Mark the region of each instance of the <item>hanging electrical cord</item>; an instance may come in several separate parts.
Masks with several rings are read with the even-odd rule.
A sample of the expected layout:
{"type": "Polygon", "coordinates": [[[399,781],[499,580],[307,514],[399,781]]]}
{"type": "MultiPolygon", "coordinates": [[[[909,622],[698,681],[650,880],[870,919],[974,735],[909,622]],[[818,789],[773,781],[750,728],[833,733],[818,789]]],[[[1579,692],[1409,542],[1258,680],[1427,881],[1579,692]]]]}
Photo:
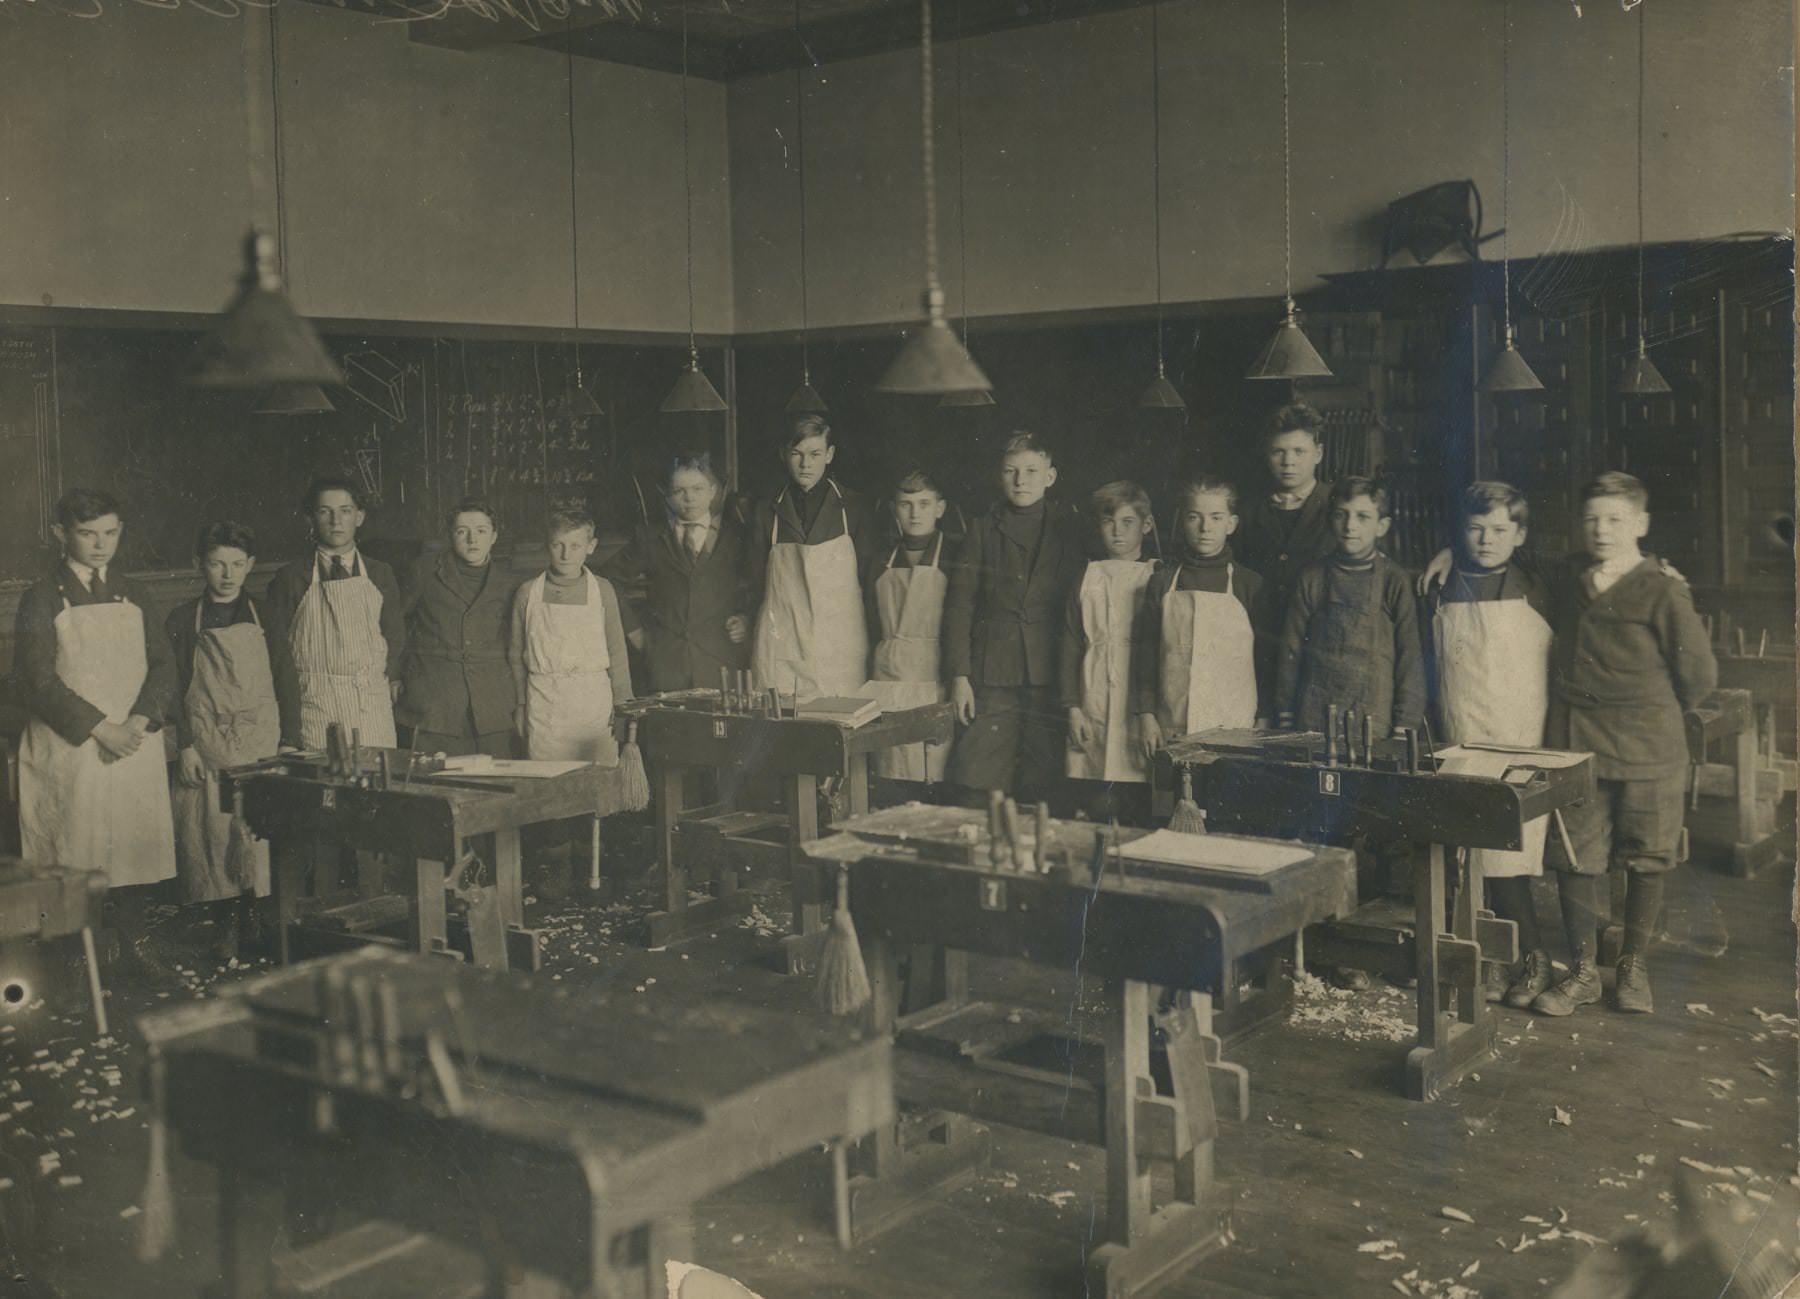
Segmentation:
{"type": "Polygon", "coordinates": [[[1156,353],[1156,372],[1152,381],[1139,397],[1136,404],[1141,409],[1185,409],[1185,402],[1167,378],[1165,360],[1166,352],[1161,229],[1161,129],[1160,60],[1160,3],[1151,3],[1151,57],[1152,159],[1152,196],[1156,353]]]}
{"type": "Polygon", "coordinates": [[[1503,333],[1501,350],[1491,360],[1478,386],[1484,392],[1519,392],[1541,390],[1543,386],[1523,356],[1517,349],[1511,311],[1510,267],[1510,47],[1511,41],[1510,0],[1501,0],[1502,41],[1501,77],[1502,81],[1502,227],[1501,232],[1503,287],[1503,333]]]}
{"type": "Polygon", "coordinates": [[[681,0],[681,109],[685,223],[685,266],[687,286],[687,303],[690,356],[697,360],[697,348],[695,340],[695,323],[693,273],[692,187],[691,176],[689,102],[689,30],[687,0],[681,0]]]}
{"type": "MultiPolygon", "coordinates": [[[[809,324],[809,300],[807,238],[807,204],[805,158],[805,110],[803,77],[805,62],[804,57],[795,68],[796,143],[796,166],[798,185],[799,223],[799,253],[802,361],[803,384],[810,385],[810,372],[808,342],[809,324]]],[[[794,0],[794,27],[796,40],[804,56],[805,44],[801,34],[801,13],[800,0],[794,0]]]]}
{"type": "Polygon", "coordinates": [[[575,130],[574,54],[569,21],[564,18],[566,119],[569,168],[569,189],[572,319],[576,337],[571,345],[574,362],[574,378],[565,395],[562,412],[571,420],[600,414],[600,408],[586,391],[582,372],[579,334],[581,329],[577,150],[575,130]]]}
{"type": "Polygon", "coordinates": [[[1637,250],[1636,318],[1639,339],[1643,341],[1645,334],[1644,287],[1644,135],[1645,101],[1645,16],[1640,4],[1637,19],[1636,164],[1637,250]]]}
{"type": "Polygon", "coordinates": [[[956,0],[954,12],[956,49],[955,90],[957,115],[956,120],[958,220],[959,289],[962,300],[962,336],[966,348],[969,337],[969,293],[967,275],[966,242],[967,219],[965,177],[966,148],[964,127],[965,107],[963,74],[964,56],[964,38],[962,0],[956,0]]]}
{"type": "Polygon", "coordinates": [[[270,51],[270,100],[272,119],[271,133],[273,150],[272,163],[273,177],[275,234],[279,270],[285,281],[289,272],[287,237],[284,206],[285,170],[280,98],[281,94],[278,48],[278,5],[270,4],[268,8],[268,20],[270,51]]]}
{"type": "Polygon", "coordinates": [[[1282,63],[1282,115],[1284,278],[1284,295],[1291,306],[1293,298],[1291,264],[1291,154],[1290,115],[1291,99],[1288,0],[1282,0],[1281,11],[1282,63]]]}

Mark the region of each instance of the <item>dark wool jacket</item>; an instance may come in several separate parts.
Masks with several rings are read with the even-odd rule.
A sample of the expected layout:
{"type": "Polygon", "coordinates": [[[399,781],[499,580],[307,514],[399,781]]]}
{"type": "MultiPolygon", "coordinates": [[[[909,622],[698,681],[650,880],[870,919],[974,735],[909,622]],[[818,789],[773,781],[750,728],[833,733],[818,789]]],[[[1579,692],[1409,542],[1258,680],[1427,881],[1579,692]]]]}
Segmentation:
{"type": "Polygon", "coordinates": [[[490,558],[480,591],[465,601],[453,552],[423,556],[411,573],[404,598],[405,644],[399,670],[404,689],[396,705],[396,720],[404,725],[445,734],[463,734],[473,717],[474,735],[512,731],[517,692],[507,658],[513,595],[518,586],[501,560],[490,558]]]}
{"type": "Polygon", "coordinates": [[[599,572],[623,589],[643,589],[642,620],[645,631],[649,690],[656,692],[718,685],[720,668],[743,669],[749,665],[750,636],[733,645],[726,631],[726,620],[735,615],[748,619],[760,601],[760,588],[753,599],[745,575],[745,528],[729,508],[711,521],[714,525],[698,558],[690,554],[669,522],[640,528],[628,543],[599,567],[599,572]]]}
{"type": "Polygon", "coordinates": [[[942,631],[942,658],[945,679],[966,676],[974,686],[1016,687],[1021,686],[1053,687],[1058,684],[1058,651],[1069,591],[1080,579],[1087,562],[1080,519],[1070,508],[1055,501],[1045,501],[1041,538],[1033,552],[1022,539],[1036,526],[1022,529],[1019,514],[1003,501],[974,523],[950,564],[942,631]]]}

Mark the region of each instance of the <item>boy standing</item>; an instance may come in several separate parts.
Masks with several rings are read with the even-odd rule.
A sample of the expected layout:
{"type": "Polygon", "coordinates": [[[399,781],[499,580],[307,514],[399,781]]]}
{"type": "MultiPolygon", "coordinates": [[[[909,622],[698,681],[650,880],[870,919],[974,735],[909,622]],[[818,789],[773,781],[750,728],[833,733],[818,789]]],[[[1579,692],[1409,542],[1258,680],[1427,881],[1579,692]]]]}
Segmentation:
{"type": "Polygon", "coordinates": [[[671,461],[662,484],[667,512],[667,521],[640,529],[601,569],[611,580],[646,587],[644,615],[650,690],[660,692],[717,685],[721,667],[739,671],[746,666],[750,603],[742,574],[745,532],[736,514],[723,509],[723,489],[707,453],[685,451],[671,461]]]}
{"type": "Polygon", "coordinates": [[[1316,477],[1322,458],[1322,416],[1307,403],[1295,403],[1276,409],[1267,422],[1264,447],[1273,492],[1253,497],[1247,504],[1234,545],[1240,559],[1263,578],[1265,622],[1256,628],[1262,653],[1258,670],[1260,691],[1269,699],[1276,683],[1276,658],[1288,606],[1301,573],[1311,564],[1329,557],[1337,547],[1327,503],[1331,484],[1316,477]]]}
{"type": "Polygon", "coordinates": [[[399,668],[405,637],[405,611],[397,580],[389,564],[360,553],[356,536],[366,517],[360,490],[347,479],[324,477],[312,482],[302,503],[313,533],[314,553],[306,559],[285,565],[270,583],[265,596],[284,746],[322,751],[329,723],[342,725],[347,740],[358,730],[364,745],[390,747],[396,744],[393,703],[400,690],[399,668]]]}
{"type": "Polygon", "coordinates": [[[515,722],[531,759],[569,759],[616,766],[619,756],[612,723],[615,706],[634,697],[617,595],[611,583],[587,570],[586,563],[597,545],[593,518],[584,511],[558,510],[548,518],[548,571],[521,586],[515,598],[509,654],[519,704],[515,722]]]}
{"type": "Polygon", "coordinates": [[[1060,658],[1061,701],[1068,715],[1068,742],[1065,757],[1065,774],[1072,780],[1140,785],[1147,781],[1146,751],[1137,723],[1132,675],[1135,639],[1146,591],[1157,565],[1143,556],[1144,538],[1153,525],[1149,496],[1138,484],[1121,480],[1101,486],[1093,495],[1092,506],[1105,556],[1088,562],[1068,595],[1060,658]]]}
{"type": "Polygon", "coordinates": [[[214,957],[226,963],[238,956],[239,938],[255,898],[270,894],[269,844],[232,833],[233,814],[221,811],[217,771],[275,756],[280,744],[280,714],[274,686],[267,628],[244,583],[255,566],[256,538],[249,526],[223,521],[200,529],[195,558],[206,583],[199,596],[172,609],[164,625],[177,673],[178,782],[172,795],[175,817],[177,865],[186,898],[213,912],[214,957]]]}
{"type": "MultiPolygon", "coordinates": [[[[868,576],[874,646],[870,688],[887,709],[900,709],[936,703],[945,697],[940,675],[941,631],[948,581],[944,555],[945,538],[940,526],[948,505],[934,480],[920,469],[905,474],[895,486],[891,511],[899,536],[882,563],[868,576]]],[[[949,752],[946,745],[917,743],[880,750],[872,757],[872,771],[880,778],[929,785],[943,780],[949,752]]]]}
{"type": "Polygon", "coordinates": [[[514,754],[515,682],[506,657],[513,588],[491,560],[499,533],[491,506],[479,497],[460,500],[448,514],[449,551],[424,558],[413,575],[406,613],[406,646],[397,719],[412,728],[412,749],[449,755],[484,754],[504,758],[514,754]]]}
{"type": "Polygon", "coordinates": [[[781,452],[789,479],[774,498],[755,509],[746,573],[751,592],[760,601],[752,652],[752,670],[758,687],[774,686],[802,697],[854,694],[867,680],[868,643],[859,571],[873,532],[871,512],[861,498],[846,492],[826,473],[836,453],[831,426],[821,415],[804,415],[794,420],[781,452]]]}
{"type": "Polygon", "coordinates": [[[1249,727],[1267,715],[1260,706],[1256,665],[1260,626],[1268,621],[1260,575],[1236,561],[1229,541],[1239,524],[1235,488],[1218,478],[1202,477],[1184,485],[1177,522],[1178,562],[1162,567],[1151,580],[1145,597],[1143,619],[1135,650],[1135,703],[1147,752],[1154,753],[1170,738],[1218,727],[1249,727]]]}
{"type": "MultiPolygon", "coordinates": [[[[1515,550],[1527,540],[1528,504],[1519,490],[1503,482],[1473,482],[1458,501],[1459,551],[1455,568],[1433,602],[1429,628],[1441,733],[1447,741],[1533,746],[1542,744],[1548,700],[1548,668],[1552,631],[1550,592],[1527,568],[1512,562],[1515,550]]],[[[1523,1009],[1548,987],[1551,973],[1532,902],[1531,880],[1542,874],[1547,817],[1527,823],[1521,850],[1471,849],[1496,915],[1517,924],[1522,961],[1501,997],[1507,1005],[1523,1009]]]]}
{"type": "Polygon", "coordinates": [[[943,662],[957,716],[964,728],[954,744],[947,775],[969,801],[984,803],[989,789],[1016,791],[1020,800],[1048,798],[1060,778],[1066,716],[1058,709],[1057,632],[1068,595],[1086,561],[1072,515],[1052,509],[1044,495],[1058,476],[1050,452],[1038,435],[1019,431],[1006,444],[1000,476],[1004,499],[973,525],[951,568],[943,625],[943,662]]]}
{"type": "Polygon", "coordinates": [[[1287,610],[1280,647],[1276,699],[1281,725],[1323,732],[1331,705],[1374,719],[1379,735],[1421,725],[1425,709],[1425,680],[1413,593],[1407,575],[1376,546],[1391,526],[1386,490],[1366,477],[1347,477],[1330,487],[1327,500],[1336,549],[1330,559],[1314,563],[1300,574],[1287,610]]]}
{"type": "Polygon", "coordinates": [[[64,551],[57,569],[24,592],[17,612],[15,662],[31,711],[20,749],[19,786],[22,851],[25,861],[103,871],[108,878],[123,960],[156,983],[170,980],[172,973],[145,948],[145,888],[175,874],[174,836],[162,738],[156,733],[170,701],[174,675],[166,640],[149,629],[147,595],[139,585],[112,568],[124,527],[120,503],[107,492],[76,488],[57,501],[52,529],[64,551]]]}
{"type": "Polygon", "coordinates": [[[1596,935],[1604,873],[1610,866],[1628,873],[1623,946],[1616,972],[1616,1002],[1621,1012],[1650,1013],[1654,1006],[1645,959],[1661,908],[1664,874],[1676,864],[1684,817],[1687,762],[1683,715],[1717,685],[1717,665],[1687,587],[1639,549],[1649,525],[1648,494],[1641,482],[1626,473],[1603,473],[1582,491],[1582,530],[1588,553],[1566,566],[1554,582],[1555,635],[1552,645],[1547,739],[1552,747],[1593,752],[1598,796],[1565,812],[1576,860],[1553,857],[1572,962],[1569,975],[1536,998],[1532,1009],[1558,1017],[1601,998],[1596,935]]]}

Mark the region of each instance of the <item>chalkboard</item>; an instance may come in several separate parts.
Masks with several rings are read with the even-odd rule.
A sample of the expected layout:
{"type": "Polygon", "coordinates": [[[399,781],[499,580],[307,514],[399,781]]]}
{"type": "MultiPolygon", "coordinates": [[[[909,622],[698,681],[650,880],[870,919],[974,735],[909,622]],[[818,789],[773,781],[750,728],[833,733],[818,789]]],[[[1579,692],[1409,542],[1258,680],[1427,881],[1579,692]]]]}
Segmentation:
{"type": "Polygon", "coordinates": [[[299,498],[312,476],[344,472],[360,484],[370,500],[365,539],[413,544],[441,533],[443,512],[464,494],[486,496],[496,509],[507,542],[536,543],[545,513],[566,503],[592,508],[604,534],[623,535],[641,515],[634,473],[647,484],[660,450],[654,404],[679,367],[678,348],[583,347],[583,376],[606,414],[568,420],[559,412],[575,360],[569,346],[553,342],[329,335],[323,340],[345,370],[347,385],[328,392],[337,409],[321,415],[257,415],[251,409],[261,394],[195,390],[178,381],[197,336],[187,331],[31,325],[0,328],[0,582],[29,581],[52,551],[50,510],[61,491],[76,484],[111,489],[125,502],[128,523],[122,563],[134,571],[187,566],[198,525],[231,517],[256,527],[263,560],[290,559],[308,542],[299,498]]]}

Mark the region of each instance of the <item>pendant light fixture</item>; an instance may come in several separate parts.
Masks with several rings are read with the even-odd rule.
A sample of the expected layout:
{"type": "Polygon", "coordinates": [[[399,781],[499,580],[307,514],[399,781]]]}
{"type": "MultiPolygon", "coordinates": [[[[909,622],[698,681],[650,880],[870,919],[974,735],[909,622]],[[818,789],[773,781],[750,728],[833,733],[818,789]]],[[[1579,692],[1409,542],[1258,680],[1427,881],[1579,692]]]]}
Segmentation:
{"type": "Polygon", "coordinates": [[[726,411],[727,404],[701,369],[695,336],[691,159],[689,109],[689,40],[687,3],[681,3],[681,58],[682,151],[686,226],[686,271],[689,347],[689,360],[659,408],[664,413],[713,413],[726,411]]]}
{"type": "Polygon", "coordinates": [[[921,114],[923,195],[925,207],[926,284],[924,298],[926,317],[923,326],[915,329],[878,383],[877,391],[900,394],[933,395],[991,390],[992,385],[950,328],[945,315],[945,296],[938,275],[938,240],[935,177],[931,11],[931,0],[921,0],[921,114]]]}
{"type": "Polygon", "coordinates": [[[1625,395],[1648,396],[1667,394],[1672,391],[1667,381],[1647,355],[1644,302],[1644,116],[1645,94],[1645,6],[1641,2],[1636,6],[1637,36],[1636,165],[1637,169],[1636,209],[1637,213],[1637,349],[1635,358],[1628,364],[1618,390],[1625,395]]]}
{"type": "Polygon", "coordinates": [[[799,0],[795,0],[793,21],[796,44],[800,57],[796,64],[794,81],[796,122],[795,145],[799,214],[799,275],[801,318],[800,342],[802,367],[801,384],[790,397],[785,408],[790,414],[825,413],[829,407],[811,383],[808,346],[809,336],[809,313],[805,152],[805,95],[804,78],[808,52],[801,30],[801,13],[799,0]]]}
{"type": "Polygon", "coordinates": [[[1165,360],[1161,248],[1160,121],[1160,37],[1159,24],[1160,2],[1149,5],[1151,13],[1151,84],[1153,139],[1153,228],[1155,277],[1156,375],[1137,400],[1137,407],[1144,409],[1185,409],[1185,402],[1166,375],[1165,360]]]}
{"type": "Polygon", "coordinates": [[[580,356],[580,279],[576,141],[573,75],[574,63],[573,45],[568,42],[568,27],[565,21],[565,60],[566,116],[569,156],[572,317],[576,338],[572,345],[574,366],[561,407],[561,414],[569,420],[602,415],[601,408],[584,386],[580,356]]]}
{"type": "MultiPolygon", "coordinates": [[[[253,225],[244,242],[245,269],[237,292],[216,328],[200,340],[189,359],[185,381],[198,387],[255,388],[271,384],[343,384],[344,376],[308,322],[295,312],[283,292],[278,237],[253,225]]],[[[279,78],[276,60],[275,6],[270,5],[267,30],[273,83],[267,101],[270,120],[264,130],[264,97],[257,83],[253,60],[245,59],[249,175],[252,210],[273,187],[277,228],[281,221],[279,180],[272,188],[261,150],[268,145],[279,166],[279,78]]]]}
{"type": "MultiPolygon", "coordinates": [[[[963,92],[963,70],[964,50],[961,0],[957,0],[955,9],[956,27],[956,59],[955,82],[957,158],[958,235],[959,280],[962,311],[962,341],[966,350],[969,338],[969,293],[967,272],[966,241],[967,216],[965,174],[966,153],[964,127],[965,102],[963,92]]],[[[962,408],[992,407],[996,402],[989,389],[975,389],[966,391],[947,393],[938,400],[941,407],[962,408]]]]}
{"type": "Polygon", "coordinates": [[[1253,380],[1292,380],[1310,377],[1330,377],[1332,372],[1302,331],[1292,290],[1291,253],[1291,149],[1290,116],[1291,105],[1288,0],[1281,0],[1282,63],[1284,288],[1285,304],[1284,318],[1251,367],[1246,377],[1253,380]]]}
{"type": "Polygon", "coordinates": [[[1502,33],[1502,124],[1503,146],[1502,213],[1503,318],[1504,322],[1502,348],[1490,361],[1479,385],[1479,391],[1490,393],[1517,392],[1541,390],[1543,385],[1517,348],[1511,312],[1509,239],[1510,233],[1510,0],[1502,0],[1501,11],[1502,33]]]}

